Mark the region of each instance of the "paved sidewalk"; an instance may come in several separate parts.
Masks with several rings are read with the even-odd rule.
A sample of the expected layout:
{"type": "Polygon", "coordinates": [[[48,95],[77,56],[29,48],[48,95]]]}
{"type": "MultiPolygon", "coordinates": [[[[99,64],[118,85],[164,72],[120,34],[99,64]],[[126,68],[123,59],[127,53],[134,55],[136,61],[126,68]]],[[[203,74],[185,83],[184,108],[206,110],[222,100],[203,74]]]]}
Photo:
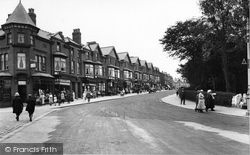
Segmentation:
{"type": "MultiPolygon", "coordinates": [[[[16,133],[31,123],[33,123],[29,121],[29,116],[27,111],[25,111],[25,106],[22,113],[19,118],[19,121],[16,121],[15,114],[12,113],[12,108],[10,107],[8,108],[4,108],[0,109],[0,141],[1,141],[12,135],[16,133]]],[[[36,121],[46,115],[60,108],[79,105],[84,104],[98,102],[108,100],[112,100],[127,97],[138,95],[147,94],[149,93],[143,93],[139,94],[133,93],[131,94],[127,94],[123,96],[118,95],[112,96],[107,96],[95,98],[90,100],[90,102],[84,101],[82,98],[74,100],[74,102],[70,102],[69,104],[66,102],[60,105],[61,106],[55,105],[57,106],[53,105],[52,106],[48,105],[40,106],[36,106],[35,113],[34,111],[33,121],[36,121]]]]}
{"type": "MultiPolygon", "coordinates": [[[[227,107],[215,105],[215,111],[209,111],[207,112],[219,113],[229,115],[245,117],[250,117],[246,115],[247,110],[246,109],[242,109],[234,107],[227,107]]],[[[172,94],[174,95],[170,95],[166,97],[162,98],[162,101],[166,103],[181,107],[183,108],[192,109],[194,110],[195,108],[195,102],[187,100],[185,101],[185,105],[181,105],[180,102],[180,100],[178,96],[175,95],[177,94],[172,94]]]]}

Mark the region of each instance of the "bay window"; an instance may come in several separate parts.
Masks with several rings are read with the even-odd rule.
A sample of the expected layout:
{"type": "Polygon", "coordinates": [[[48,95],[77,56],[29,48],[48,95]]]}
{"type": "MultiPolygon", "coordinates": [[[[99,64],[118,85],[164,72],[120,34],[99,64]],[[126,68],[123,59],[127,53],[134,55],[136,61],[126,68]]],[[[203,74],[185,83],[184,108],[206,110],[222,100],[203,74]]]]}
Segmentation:
{"type": "Polygon", "coordinates": [[[66,69],[66,59],[57,57],[55,57],[54,60],[54,70],[57,71],[64,71],[65,73],[66,69]]]}
{"type": "Polygon", "coordinates": [[[85,64],[85,74],[86,76],[90,76],[93,77],[93,65],[91,64],[85,64]]]}

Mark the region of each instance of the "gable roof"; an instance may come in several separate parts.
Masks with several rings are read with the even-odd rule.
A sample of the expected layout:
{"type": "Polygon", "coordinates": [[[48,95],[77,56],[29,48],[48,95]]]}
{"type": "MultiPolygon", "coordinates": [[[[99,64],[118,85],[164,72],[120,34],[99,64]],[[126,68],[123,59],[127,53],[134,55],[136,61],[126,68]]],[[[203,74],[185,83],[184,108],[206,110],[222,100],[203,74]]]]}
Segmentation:
{"type": "Polygon", "coordinates": [[[115,58],[119,60],[119,58],[115,49],[114,46],[110,46],[106,47],[101,47],[101,51],[104,56],[110,56],[115,58]]]}
{"type": "Polygon", "coordinates": [[[32,21],[30,17],[21,3],[21,0],[13,12],[7,20],[5,24],[14,23],[25,24],[30,25],[36,27],[36,26],[33,21],[32,21]]]}
{"type": "Polygon", "coordinates": [[[154,65],[150,62],[151,63],[147,63],[148,67],[148,68],[153,69],[154,69],[153,66],[154,65]]]}
{"type": "Polygon", "coordinates": [[[95,51],[97,51],[101,54],[99,55],[103,55],[103,54],[99,45],[99,44],[94,41],[92,42],[87,42],[88,47],[89,45],[90,50],[95,51]]]}
{"type": "Polygon", "coordinates": [[[138,63],[141,67],[140,59],[139,61],[139,57],[132,57],[134,56],[130,57],[131,61],[131,63],[138,63]]]}
{"type": "Polygon", "coordinates": [[[56,38],[60,40],[65,41],[65,37],[63,35],[61,31],[60,31],[58,32],[57,32],[53,34],[52,33],[52,37],[56,38]]]}
{"type": "Polygon", "coordinates": [[[141,66],[146,67],[148,67],[146,60],[140,60],[141,66]]]}
{"type": "Polygon", "coordinates": [[[119,60],[121,60],[131,63],[131,60],[129,56],[128,52],[119,52],[121,53],[117,53],[117,54],[119,58],[119,60]]]}

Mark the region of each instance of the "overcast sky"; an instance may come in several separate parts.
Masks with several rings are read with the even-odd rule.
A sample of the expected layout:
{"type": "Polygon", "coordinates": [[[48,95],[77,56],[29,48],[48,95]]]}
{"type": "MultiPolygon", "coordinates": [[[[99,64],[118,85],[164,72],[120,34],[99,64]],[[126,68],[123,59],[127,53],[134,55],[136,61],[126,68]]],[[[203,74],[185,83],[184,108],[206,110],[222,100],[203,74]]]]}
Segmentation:
{"type": "MultiPolygon", "coordinates": [[[[175,25],[177,21],[184,21],[192,18],[202,16],[198,4],[198,0],[21,0],[22,3],[27,12],[29,8],[34,8],[37,18],[37,27],[43,30],[54,33],[62,30],[64,36],[72,38],[73,29],[80,28],[82,35],[82,43],[85,44],[87,42],[94,41],[98,42],[101,47],[110,46],[114,46],[117,52],[129,52],[129,56],[137,56],[142,60],[153,63],[153,66],[161,68],[160,70],[168,73],[175,78],[179,78],[181,76],[175,72],[180,62],[168,57],[167,53],[162,51],[162,46],[159,41],[163,36],[168,27],[175,25]]],[[[13,12],[20,0],[5,0],[1,0],[0,21],[1,26],[6,22],[7,15],[13,12]]]]}

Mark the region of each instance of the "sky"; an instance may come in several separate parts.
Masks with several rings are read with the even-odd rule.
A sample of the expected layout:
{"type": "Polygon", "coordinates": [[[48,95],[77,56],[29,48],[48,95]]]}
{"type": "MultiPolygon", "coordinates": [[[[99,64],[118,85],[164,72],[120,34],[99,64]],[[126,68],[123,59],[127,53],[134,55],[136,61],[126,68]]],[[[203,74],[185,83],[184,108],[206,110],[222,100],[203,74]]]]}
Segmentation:
{"type": "MultiPolygon", "coordinates": [[[[168,56],[167,52],[163,52],[163,48],[159,40],[163,38],[165,30],[170,27],[175,25],[179,21],[183,21],[201,16],[201,12],[198,4],[199,0],[21,0],[22,3],[27,12],[29,8],[33,8],[36,15],[37,27],[43,30],[53,33],[60,31],[62,31],[64,36],[72,38],[73,29],[79,28],[82,35],[82,44],[86,44],[86,42],[96,41],[101,47],[114,46],[117,52],[128,52],[130,56],[138,56],[142,60],[153,63],[153,67],[158,67],[161,71],[166,72],[174,78],[179,78],[182,76],[176,73],[179,64],[183,62],[168,56]]],[[[0,21],[1,25],[5,23],[8,15],[14,11],[20,0],[5,0],[1,0],[0,21]]]]}

